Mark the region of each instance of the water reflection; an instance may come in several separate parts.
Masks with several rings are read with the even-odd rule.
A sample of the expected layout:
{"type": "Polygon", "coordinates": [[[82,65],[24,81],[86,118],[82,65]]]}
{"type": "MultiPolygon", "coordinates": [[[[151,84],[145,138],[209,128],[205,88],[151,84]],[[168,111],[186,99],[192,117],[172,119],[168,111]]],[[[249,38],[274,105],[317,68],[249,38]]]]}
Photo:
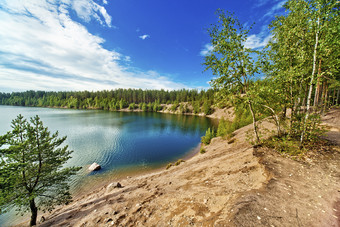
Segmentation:
{"type": "Polygon", "coordinates": [[[108,181],[130,175],[152,170],[164,166],[168,163],[184,157],[199,144],[201,136],[205,133],[206,129],[217,123],[209,119],[202,117],[177,115],[154,113],[138,113],[115,112],[88,110],[76,110],[20,107],[0,106],[0,135],[2,135],[11,129],[10,126],[11,120],[15,118],[20,113],[26,118],[39,115],[45,126],[48,126],[50,131],[54,132],[58,130],[61,137],[67,135],[66,143],[73,152],[72,157],[67,164],[69,166],[79,166],[83,167],[82,171],[76,176],[72,178],[71,183],[73,192],[76,193],[92,190],[108,181]],[[88,173],[87,168],[95,161],[103,167],[100,171],[93,173],[88,173]]]}

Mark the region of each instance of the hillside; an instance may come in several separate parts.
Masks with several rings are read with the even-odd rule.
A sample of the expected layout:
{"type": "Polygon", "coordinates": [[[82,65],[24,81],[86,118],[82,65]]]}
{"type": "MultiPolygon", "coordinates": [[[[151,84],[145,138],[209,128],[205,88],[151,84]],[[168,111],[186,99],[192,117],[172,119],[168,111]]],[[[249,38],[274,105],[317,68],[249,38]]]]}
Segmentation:
{"type": "MultiPolygon", "coordinates": [[[[198,154],[189,160],[169,169],[142,176],[119,180],[123,187],[119,188],[114,187],[115,183],[97,189],[88,195],[78,198],[72,203],[56,210],[49,214],[44,214],[46,221],[38,226],[190,226],[336,226],[340,226],[340,109],[329,112],[323,119],[324,123],[332,127],[327,137],[335,143],[332,150],[309,154],[304,161],[295,161],[266,148],[254,148],[244,140],[249,126],[240,129],[235,132],[235,141],[228,141],[217,138],[213,139],[205,154],[198,154]]],[[[269,128],[273,127],[270,123],[264,122],[263,127],[269,128]]]]}

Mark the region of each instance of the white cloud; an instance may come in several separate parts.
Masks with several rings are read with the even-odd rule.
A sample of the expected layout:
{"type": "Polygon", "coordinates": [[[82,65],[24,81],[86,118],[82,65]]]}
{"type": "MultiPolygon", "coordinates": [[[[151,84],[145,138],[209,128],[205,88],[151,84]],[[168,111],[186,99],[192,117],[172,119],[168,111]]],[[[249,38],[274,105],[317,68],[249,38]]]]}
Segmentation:
{"type": "Polygon", "coordinates": [[[151,37],[149,36],[151,35],[144,34],[146,35],[142,35],[138,37],[143,40],[144,40],[151,37]]]}
{"type": "Polygon", "coordinates": [[[169,78],[157,73],[144,72],[134,68],[128,68],[124,62],[130,62],[130,57],[111,50],[103,48],[104,39],[89,32],[86,27],[72,20],[70,16],[71,10],[75,10],[78,16],[84,20],[104,18],[107,26],[111,24],[110,15],[104,16],[106,9],[92,5],[92,11],[87,9],[88,4],[76,3],[66,0],[56,1],[32,0],[28,1],[18,0],[0,1],[0,90],[5,91],[26,90],[30,89],[51,90],[95,90],[121,88],[176,89],[186,87],[182,84],[173,82],[169,78]]]}
{"type": "MultiPolygon", "coordinates": [[[[103,26],[105,20],[105,24],[109,27],[111,27],[111,16],[107,13],[106,9],[98,4],[91,0],[76,0],[71,2],[72,9],[74,9],[79,17],[85,21],[88,22],[93,18],[100,22],[103,26]],[[102,19],[103,17],[104,21],[102,19]]],[[[64,1],[65,4],[65,0],[61,0],[64,1]]]]}
{"type": "Polygon", "coordinates": [[[200,51],[200,55],[202,56],[206,56],[210,54],[210,53],[213,49],[213,46],[209,43],[207,44],[205,44],[203,49],[200,51]]]}
{"type": "Polygon", "coordinates": [[[257,35],[253,34],[249,36],[248,37],[245,43],[244,44],[245,47],[248,48],[253,49],[262,48],[266,46],[272,37],[271,35],[268,35],[264,37],[261,34],[257,35]]]}
{"type": "Polygon", "coordinates": [[[264,14],[263,18],[268,17],[274,17],[279,11],[283,9],[283,6],[287,0],[283,0],[278,2],[269,9],[266,14],[264,14]]]}

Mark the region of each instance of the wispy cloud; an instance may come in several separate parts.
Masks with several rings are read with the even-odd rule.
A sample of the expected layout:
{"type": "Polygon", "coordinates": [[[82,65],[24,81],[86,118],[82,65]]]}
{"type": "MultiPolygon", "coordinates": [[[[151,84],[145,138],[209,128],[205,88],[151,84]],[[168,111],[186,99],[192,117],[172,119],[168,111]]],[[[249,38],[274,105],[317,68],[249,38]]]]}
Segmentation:
{"type": "MultiPolygon", "coordinates": [[[[77,14],[77,16],[87,22],[88,22],[92,19],[99,21],[103,26],[104,24],[111,28],[111,20],[112,20],[111,16],[107,13],[106,9],[98,4],[91,0],[78,0],[70,2],[70,3],[66,0],[62,0],[63,4],[67,4],[73,8],[77,14]]],[[[104,4],[107,4],[107,1],[103,1],[104,4]]]]}
{"type": "Polygon", "coordinates": [[[244,44],[244,45],[246,48],[255,49],[262,48],[266,46],[272,37],[270,34],[264,37],[260,34],[256,35],[257,34],[253,34],[249,36],[244,44]]]}
{"type": "Polygon", "coordinates": [[[274,17],[279,11],[283,9],[283,6],[287,0],[284,0],[280,1],[276,3],[269,9],[268,9],[267,13],[263,15],[263,18],[270,17],[274,17]]]}
{"type": "Polygon", "coordinates": [[[146,34],[144,35],[139,36],[140,39],[144,40],[151,37],[149,36],[151,35],[146,34]]]}
{"type": "Polygon", "coordinates": [[[207,44],[205,44],[203,48],[202,50],[201,48],[200,54],[201,56],[205,56],[209,55],[212,50],[213,50],[213,46],[209,43],[207,44]]]}
{"type": "Polygon", "coordinates": [[[90,0],[79,0],[72,2],[68,0],[32,0],[28,1],[12,0],[0,1],[0,91],[11,91],[32,89],[47,90],[95,90],[121,88],[132,88],[179,89],[187,86],[172,81],[169,75],[165,76],[159,73],[133,68],[124,63],[131,61],[130,57],[121,54],[113,50],[108,50],[103,47],[104,39],[91,33],[81,24],[72,20],[70,15],[72,11],[86,22],[94,19],[107,28],[112,27],[111,20],[104,7],[90,0]]]}

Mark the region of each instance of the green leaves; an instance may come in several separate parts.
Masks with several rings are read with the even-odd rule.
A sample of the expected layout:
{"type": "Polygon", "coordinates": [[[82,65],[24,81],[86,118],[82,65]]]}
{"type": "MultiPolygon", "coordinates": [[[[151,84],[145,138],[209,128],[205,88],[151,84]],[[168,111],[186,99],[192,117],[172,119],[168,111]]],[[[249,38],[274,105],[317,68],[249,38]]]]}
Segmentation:
{"type": "Polygon", "coordinates": [[[40,198],[35,202],[42,208],[50,209],[59,204],[67,203],[71,199],[67,182],[69,178],[79,170],[77,167],[63,168],[63,166],[71,157],[72,151],[68,150],[67,146],[61,147],[62,143],[66,140],[66,137],[58,138],[58,132],[51,134],[47,127],[44,127],[43,123],[38,116],[31,118],[29,122],[20,115],[12,121],[12,130],[5,135],[0,137],[0,187],[0,206],[1,212],[5,212],[9,209],[14,206],[21,210],[25,210],[29,208],[31,203],[37,198],[40,198]]]}

